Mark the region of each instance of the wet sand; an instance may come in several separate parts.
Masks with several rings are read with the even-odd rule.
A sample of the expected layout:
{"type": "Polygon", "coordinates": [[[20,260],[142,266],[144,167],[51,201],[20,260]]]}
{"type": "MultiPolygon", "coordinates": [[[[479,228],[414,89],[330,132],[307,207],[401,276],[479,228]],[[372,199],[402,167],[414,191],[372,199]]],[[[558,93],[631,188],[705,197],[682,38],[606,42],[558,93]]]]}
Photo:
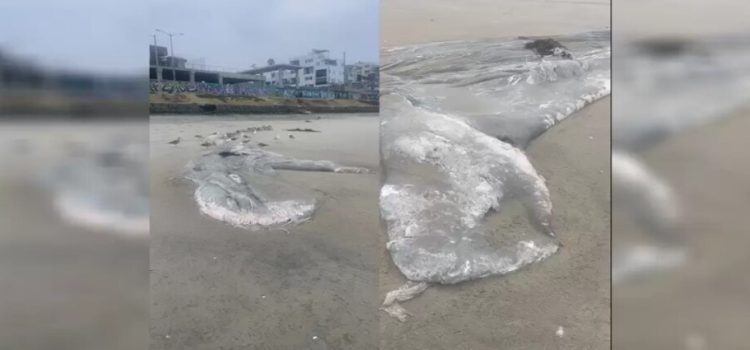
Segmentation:
{"type": "Polygon", "coordinates": [[[94,149],[104,138],[133,137],[134,141],[147,142],[148,125],[144,122],[72,122],[52,119],[43,122],[3,123],[0,129],[0,164],[4,170],[0,177],[0,220],[3,224],[0,234],[0,342],[6,349],[117,350],[142,349],[148,347],[148,233],[140,236],[124,235],[113,229],[93,228],[64,220],[54,205],[55,193],[43,182],[60,164],[70,159],[70,147],[72,143],[85,150],[94,149]]]}
{"type": "MultiPolygon", "coordinates": [[[[605,98],[571,116],[533,142],[527,150],[532,163],[547,180],[552,198],[555,231],[565,245],[559,252],[548,259],[506,276],[488,278],[452,286],[433,286],[421,296],[402,305],[415,316],[403,324],[381,312],[381,349],[605,349],[609,347],[610,311],[609,267],[610,231],[609,227],[610,215],[609,116],[610,98],[605,98]],[[566,335],[558,337],[555,333],[561,325],[566,335]]],[[[489,217],[489,222],[496,225],[495,233],[523,230],[534,232],[519,204],[510,202],[500,214],[489,217]]],[[[381,249],[381,296],[405,282],[385,250],[381,249]]]]}
{"type": "MultiPolygon", "coordinates": [[[[688,249],[688,259],[686,264],[675,269],[614,286],[613,315],[614,349],[742,349],[747,347],[747,327],[750,322],[749,294],[750,278],[747,271],[750,261],[747,249],[750,245],[746,216],[750,207],[750,164],[747,152],[747,131],[750,126],[750,108],[744,108],[726,119],[678,134],[642,154],[645,163],[671,185],[677,195],[684,214],[678,233],[688,249]]],[[[613,243],[615,247],[630,238],[629,223],[616,217],[613,223],[613,243]]]]}
{"type": "Polygon", "coordinates": [[[439,41],[484,39],[535,35],[568,34],[587,31],[608,29],[610,24],[610,0],[466,0],[462,1],[440,0],[381,0],[381,47],[388,47],[439,41]]]}
{"type": "Polygon", "coordinates": [[[289,121],[287,116],[155,116],[151,117],[152,203],[151,237],[151,349],[348,349],[376,348],[379,298],[377,294],[377,252],[381,251],[378,238],[381,233],[377,200],[380,183],[378,143],[378,116],[371,115],[323,115],[321,120],[316,120],[317,115],[295,116],[289,121]],[[321,205],[311,221],[282,230],[252,231],[232,227],[201,214],[193,198],[194,184],[179,177],[188,160],[198,157],[203,150],[195,134],[206,136],[213,132],[226,132],[259,125],[271,125],[274,130],[253,135],[251,140],[269,144],[269,150],[303,159],[325,159],[348,165],[362,166],[375,170],[370,174],[342,174],[282,171],[279,176],[293,185],[314,190],[321,205]],[[320,133],[289,132],[282,129],[297,128],[319,129],[320,133]],[[180,136],[184,141],[174,147],[166,143],[180,136]]]}

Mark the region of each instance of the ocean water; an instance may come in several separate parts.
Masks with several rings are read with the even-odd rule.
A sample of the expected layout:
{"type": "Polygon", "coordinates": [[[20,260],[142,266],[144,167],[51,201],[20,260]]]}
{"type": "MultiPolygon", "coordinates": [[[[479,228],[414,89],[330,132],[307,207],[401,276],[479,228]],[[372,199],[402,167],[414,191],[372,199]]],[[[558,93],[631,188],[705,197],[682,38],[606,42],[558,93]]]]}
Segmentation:
{"type": "Polygon", "coordinates": [[[525,46],[537,38],[500,39],[436,43],[387,49],[381,54],[381,148],[385,177],[380,196],[381,214],[387,225],[388,240],[387,247],[395,264],[409,281],[448,284],[494,275],[504,274],[549,257],[557,251],[558,243],[554,238],[553,207],[545,181],[524,153],[523,148],[536,137],[573,113],[610,92],[610,32],[590,32],[575,35],[554,37],[564,48],[565,55],[540,56],[525,46]],[[486,219],[488,215],[495,215],[509,200],[518,200],[523,203],[537,232],[507,232],[499,239],[490,239],[486,219]]]}

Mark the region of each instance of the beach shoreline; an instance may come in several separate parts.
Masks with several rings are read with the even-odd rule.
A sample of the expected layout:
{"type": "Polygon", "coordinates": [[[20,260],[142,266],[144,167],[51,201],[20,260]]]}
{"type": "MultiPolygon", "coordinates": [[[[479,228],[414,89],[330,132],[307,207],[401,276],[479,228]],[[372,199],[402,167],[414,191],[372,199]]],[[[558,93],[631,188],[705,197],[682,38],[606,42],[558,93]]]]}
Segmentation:
{"type": "Polygon", "coordinates": [[[283,119],[281,115],[193,116],[151,116],[152,204],[151,239],[151,344],[153,349],[179,349],[189,347],[219,348],[223,347],[311,349],[338,348],[374,348],[377,341],[377,253],[380,229],[377,199],[379,189],[378,116],[373,114],[336,115],[293,115],[283,119]],[[272,131],[260,131],[250,136],[250,142],[267,144],[265,150],[300,159],[329,160],[344,165],[364,167],[373,171],[368,174],[341,174],[303,171],[280,171],[277,180],[314,194],[319,205],[312,220],[278,229],[254,231],[235,227],[201,214],[193,197],[196,185],[182,177],[185,165],[206,151],[195,134],[207,135],[263,125],[272,125],[272,131]],[[285,129],[309,128],[320,132],[293,132],[285,129]],[[183,141],[176,146],[167,143],[179,136],[183,141]]]}

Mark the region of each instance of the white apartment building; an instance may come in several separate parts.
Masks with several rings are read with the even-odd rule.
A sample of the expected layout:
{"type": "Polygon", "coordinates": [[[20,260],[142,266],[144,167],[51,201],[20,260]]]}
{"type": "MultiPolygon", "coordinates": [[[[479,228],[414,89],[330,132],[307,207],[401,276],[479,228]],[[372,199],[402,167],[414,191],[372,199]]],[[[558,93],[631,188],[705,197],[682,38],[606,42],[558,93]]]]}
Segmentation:
{"type": "Polygon", "coordinates": [[[267,84],[277,86],[298,86],[298,78],[299,72],[294,70],[286,69],[281,69],[276,71],[264,72],[263,75],[267,84]]]}
{"type": "Polygon", "coordinates": [[[290,60],[290,64],[302,67],[299,74],[298,81],[298,86],[306,86],[319,87],[344,84],[344,79],[345,69],[342,60],[330,58],[328,50],[317,50],[313,49],[311,52],[303,56],[296,57],[290,60]]]}

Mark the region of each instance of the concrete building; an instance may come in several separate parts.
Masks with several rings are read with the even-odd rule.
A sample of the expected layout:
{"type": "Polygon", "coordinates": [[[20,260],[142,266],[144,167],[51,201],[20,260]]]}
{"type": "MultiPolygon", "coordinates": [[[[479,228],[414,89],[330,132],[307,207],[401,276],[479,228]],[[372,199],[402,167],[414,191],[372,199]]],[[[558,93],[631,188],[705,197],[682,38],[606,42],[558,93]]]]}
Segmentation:
{"type": "Polygon", "coordinates": [[[149,63],[151,66],[162,65],[160,66],[166,65],[166,58],[168,55],[167,48],[163,46],[149,45],[149,63]]]}
{"type": "Polygon", "coordinates": [[[330,58],[328,50],[318,50],[314,49],[306,55],[292,58],[289,64],[301,67],[301,71],[298,77],[298,86],[303,87],[323,87],[344,84],[344,66],[341,60],[330,58]]]}
{"type": "Polygon", "coordinates": [[[187,60],[180,57],[168,55],[166,47],[161,46],[149,45],[150,64],[149,71],[149,79],[160,81],[177,81],[197,83],[202,82],[211,83],[226,84],[249,83],[261,85],[264,83],[264,76],[257,74],[248,74],[240,72],[226,72],[216,71],[208,69],[194,68],[186,67],[187,60]]]}
{"type": "Polygon", "coordinates": [[[181,68],[186,68],[187,59],[181,57],[168,55],[167,48],[163,46],[149,45],[149,64],[153,66],[159,66],[181,68]]]}
{"type": "Polygon", "coordinates": [[[150,80],[165,81],[176,81],[196,83],[204,82],[209,83],[227,84],[250,83],[261,85],[265,84],[263,75],[215,71],[199,69],[177,67],[155,66],[150,66],[149,73],[150,80]]]}
{"type": "Polygon", "coordinates": [[[276,64],[274,63],[264,67],[242,71],[243,74],[260,74],[264,77],[266,85],[270,85],[284,87],[294,87],[298,86],[299,77],[302,67],[290,64],[276,64]]]}
{"type": "Polygon", "coordinates": [[[379,72],[380,68],[376,63],[362,62],[355,63],[346,65],[346,84],[352,86],[356,86],[364,88],[372,88],[377,87],[379,72]]]}

